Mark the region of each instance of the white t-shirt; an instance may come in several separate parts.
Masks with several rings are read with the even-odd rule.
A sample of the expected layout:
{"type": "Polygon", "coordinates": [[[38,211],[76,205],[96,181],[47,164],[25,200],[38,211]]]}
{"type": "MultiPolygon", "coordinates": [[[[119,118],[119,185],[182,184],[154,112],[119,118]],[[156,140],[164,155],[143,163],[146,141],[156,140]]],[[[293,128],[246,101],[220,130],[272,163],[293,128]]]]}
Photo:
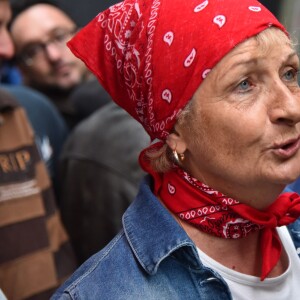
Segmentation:
{"type": "Polygon", "coordinates": [[[281,227],[277,229],[281,240],[288,257],[289,262],[287,270],[280,276],[272,278],[268,278],[263,281],[261,281],[259,277],[248,275],[238,272],[226,267],[212,259],[199,249],[198,248],[198,253],[204,265],[213,269],[219,273],[228,284],[234,300],[264,300],[268,299],[277,300],[300,300],[300,259],[297,254],[294,244],[286,227],[281,227]]]}
{"type": "Polygon", "coordinates": [[[7,300],[7,299],[2,290],[1,289],[0,287],[0,300],[7,300]]]}

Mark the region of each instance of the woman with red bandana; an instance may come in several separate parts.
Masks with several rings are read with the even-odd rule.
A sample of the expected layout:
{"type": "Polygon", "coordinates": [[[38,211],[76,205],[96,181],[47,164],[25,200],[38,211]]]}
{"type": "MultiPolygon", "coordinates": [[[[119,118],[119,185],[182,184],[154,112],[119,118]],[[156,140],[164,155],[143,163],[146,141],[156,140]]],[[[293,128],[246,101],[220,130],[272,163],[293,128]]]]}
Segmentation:
{"type": "Polygon", "coordinates": [[[74,54],[84,61],[111,95],[115,102],[141,123],[149,134],[153,143],[140,154],[140,164],[149,174],[145,179],[135,200],[123,216],[123,230],[108,246],[88,260],[53,297],[53,299],[287,299],[299,299],[300,261],[297,253],[300,253],[300,197],[294,193],[282,193],[284,187],[300,175],[300,91],[297,81],[299,61],[286,30],[268,10],[255,0],[126,0],[101,13],[76,35],[69,45],[74,54]]]}

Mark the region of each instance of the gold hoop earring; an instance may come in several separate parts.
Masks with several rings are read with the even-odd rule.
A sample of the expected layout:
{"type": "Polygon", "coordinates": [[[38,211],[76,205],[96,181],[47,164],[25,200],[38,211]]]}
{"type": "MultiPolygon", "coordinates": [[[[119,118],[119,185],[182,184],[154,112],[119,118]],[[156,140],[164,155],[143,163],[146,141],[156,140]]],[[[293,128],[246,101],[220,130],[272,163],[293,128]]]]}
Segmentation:
{"type": "Polygon", "coordinates": [[[174,159],[177,164],[180,164],[180,162],[183,162],[185,158],[185,156],[182,152],[182,154],[177,153],[177,151],[175,150],[173,150],[173,155],[174,159]]]}
{"type": "Polygon", "coordinates": [[[178,154],[179,158],[180,161],[183,162],[185,158],[185,156],[183,152],[182,154],[178,154]]]}
{"type": "Polygon", "coordinates": [[[179,164],[180,161],[179,160],[178,154],[176,150],[171,151],[173,152],[173,157],[176,163],[179,164]]]}

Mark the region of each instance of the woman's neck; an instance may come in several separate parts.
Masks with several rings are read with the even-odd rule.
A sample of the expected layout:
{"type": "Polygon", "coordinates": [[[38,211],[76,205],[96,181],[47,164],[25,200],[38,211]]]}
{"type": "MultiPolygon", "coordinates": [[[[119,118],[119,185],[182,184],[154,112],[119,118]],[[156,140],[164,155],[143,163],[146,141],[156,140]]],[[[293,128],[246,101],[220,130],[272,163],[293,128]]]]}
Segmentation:
{"type": "MultiPolygon", "coordinates": [[[[207,234],[201,231],[192,225],[181,220],[175,216],[175,218],[199,249],[214,260],[228,268],[238,272],[253,276],[260,277],[261,273],[261,264],[262,266],[260,239],[260,231],[253,232],[245,238],[237,239],[226,239],[207,234]]],[[[268,277],[276,277],[282,274],[288,268],[288,257],[283,249],[281,257],[276,266],[270,273],[268,277]]]]}

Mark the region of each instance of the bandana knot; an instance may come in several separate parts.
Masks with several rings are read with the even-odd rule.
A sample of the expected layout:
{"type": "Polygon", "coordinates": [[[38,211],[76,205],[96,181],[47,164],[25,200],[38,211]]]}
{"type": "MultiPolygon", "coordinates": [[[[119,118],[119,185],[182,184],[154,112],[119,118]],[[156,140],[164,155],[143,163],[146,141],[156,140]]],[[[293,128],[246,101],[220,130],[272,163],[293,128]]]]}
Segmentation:
{"type": "Polygon", "coordinates": [[[295,193],[286,193],[282,194],[267,208],[263,210],[259,210],[240,202],[217,191],[194,178],[189,174],[175,165],[173,170],[164,174],[154,172],[144,156],[143,151],[140,157],[140,162],[145,171],[151,174],[154,179],[154,193],[161,199],[168,209],[184,221],[189,223],[201,231],[215,236],[220,238],[233,239],[245,238],[250,234],[258,230],[261,232],[260,239],[262,258],[261,280],[264,280],[275,266],[280,258],[282,249],[281,242],[277,232],[276,227],[290,224],[300,217],[300,196],[295,193]]]}

